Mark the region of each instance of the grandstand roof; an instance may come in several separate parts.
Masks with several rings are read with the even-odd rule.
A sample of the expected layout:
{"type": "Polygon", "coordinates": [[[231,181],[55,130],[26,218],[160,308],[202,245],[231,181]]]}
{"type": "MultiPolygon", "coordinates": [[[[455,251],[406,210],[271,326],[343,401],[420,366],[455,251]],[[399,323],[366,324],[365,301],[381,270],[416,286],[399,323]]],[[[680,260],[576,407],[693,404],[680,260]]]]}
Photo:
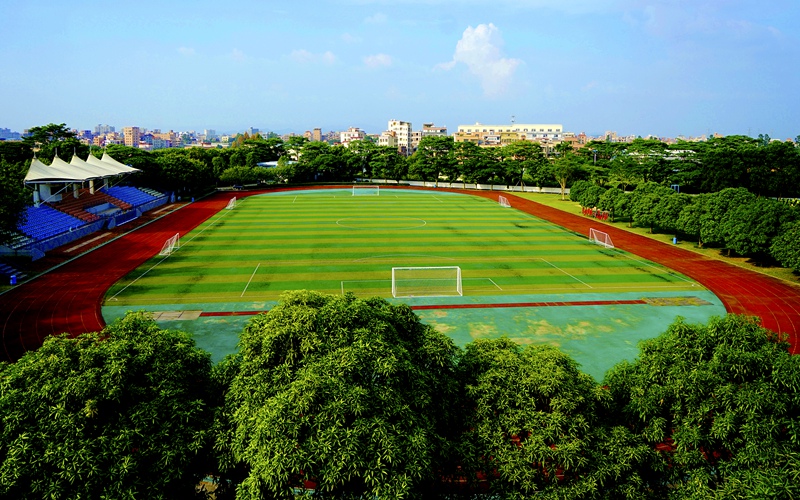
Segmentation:
{"type": "Polygon", "coordinates": [[[81,182],[93,179],[111,177],[140,171],[137,169],[129,167],[117,161],[104,152],[103,161],[90,154],[86,161],[81,160],[76,154],[70,164],[55,156],[51,165],[45,165],[35,157],[24,180],[26,184],[45,183],[81,182]]]}

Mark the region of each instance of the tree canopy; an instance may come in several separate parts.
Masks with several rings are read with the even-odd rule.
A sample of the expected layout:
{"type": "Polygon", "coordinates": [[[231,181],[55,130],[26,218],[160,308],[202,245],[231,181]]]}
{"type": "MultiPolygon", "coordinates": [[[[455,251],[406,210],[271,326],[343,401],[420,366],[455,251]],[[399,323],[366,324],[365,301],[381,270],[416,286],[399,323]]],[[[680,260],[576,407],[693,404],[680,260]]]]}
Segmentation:
{"type": "Polygon", "coordinates": [[[83,334],[74,339],[63,336],[48,338],[39,350],[28,352],[15,364],[0,364],[0,495],[4,498],[181,498],[193,491],[209,465],[204,460],[210,439],[213,414],[209,405],[212,393],[210,355],[196,348],[189,334],[159,329],[147,313],[131,313],[100,332],[83,334]]]}
{"type": "Polygon", "coordinates": [[[381,299],[356,299],[353,295],[332,296],[306,291],[286,293],[277,307],[251,321],[242,333],[236,371],[226,396],[227,431],[218,436],[217,447],[226,454],[230,470],[241,469],[242,477],[236,479],[237,498],[291,498],[293,489],[311,483],[320,494],[337,498],[354,497],[398,498],[410,495],[432,481],[436,462],[449,445],[442,437],[447,430],[450,395],[453,391],[456,349],[451,340],[420,322],[407,305],[395,306],[381,299]]]}

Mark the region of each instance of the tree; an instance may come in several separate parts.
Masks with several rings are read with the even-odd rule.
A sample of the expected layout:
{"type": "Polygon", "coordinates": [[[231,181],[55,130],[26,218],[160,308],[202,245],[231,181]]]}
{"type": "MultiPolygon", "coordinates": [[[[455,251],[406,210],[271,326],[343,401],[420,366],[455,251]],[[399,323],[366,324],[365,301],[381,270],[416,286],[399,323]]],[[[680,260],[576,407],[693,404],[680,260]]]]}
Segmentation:
{"type": "Polygon", "coordinates": [[[399,181],[405,178],[408,172],[408,165],[406,157],[402,155],[398,152],[397,148],[389,146],[378,146],[376,151],[371,157],[371,168],[374,175],[381,178],[399,181]]]}
{"type": "Polygon", "coordinates": [[[569,199],[575,202],[579,202],[584,192],[594,185],[591,182],[586,180],[577,180],[570,185],[570,190],[569,199]]]}
{"type": "Polygon", "coordinates": [[[785,267],[790,268],[800,273],[800,221],[794,221],[781,227],[779,234],[774,239],[770,247],[770,255],[785,267]]]}
{"type": "Polygon", "coordinates": [[[24,179],[29,165],[25,160],[15,163],[9,162],[4,157],[0,157],[0,195],[0,244],[11,241],[20,223],[24,223],[23,219],[26,208],[32,202],[30,193],[24,186],[24,179]]]}
{"type": "Polygon", "coordinates": [[[451,152],[454,146],[454,139],[451,137],[437,136],[426,136],[421,139],[417,150],[412,157],[409,166],[409,174],[427,182],[437,182],[442,177],[447,177],[450,182],[456,181],[459,176],[457,168],[457,164],[454,160],[451,152]]]}
{"type": "MultiPolygon", "coordinates": [[[[631,214],[633,222],[642,227],[648,227],[651,233],[657,225],[659,220],[659,206],[664,198],[675,195],[675,192],[671,189],[653,182],[647,182],[638,186],[631,194],[631,214]]],[[[673,217],[677,217],[677,212],[673,217]]]]}
{"type": "Polygon", "coordinates": [[[566,142],[562,142],[555,147],[559,154],[550,162],[549,171],[561,187],[561,194],[562,200],[566,200],[565,195],[566,186],[572,178],[578,175],[583,169],[583,164],[581,159],[575,155],[570,144],[566,142]]]}
{"type": "Polygon", "coordinates": [[[592,443],[591,435],[597,424],[595,410],[598,389],[592,378],[581,372],[574,361],[554,347],[543,345],[523,347],[506,338],[492,340],[480,339],[468,344],[459,366],[466,398],[463,414],[463,433],[464,449],[470,451],[464,458],[465,470],[480,477],[488,477],[491,491],[512,498],[526,498],[531,495],[569,497],[586,488],[585,477],[592,468],[590,458],[592,443]]]}
{"type": "Polygon", "coordinates": [[[188,498],[207,470],[205,460],[213,414],[209,404],[213,393],[210,355],[196,348],[190,336],[182,332],[161,330],[147,313],[130,313],[100,332],[84,334],[72,339],[65,335],[46,339],[41,349],[28,352],[14,364],[0,364],[0,412],[3,422],[0,432],[0,495],[4,498],[188,498]]]}
{"type": "Polygon", "coordinates": [[[724,229],[728,218],[733,210],[739,206],[746,205],[754,200],[755,196],[744,188],[727,188],[715,193],[708,193],[705,205],[706,209],[705,214],[701,217],[700,232],[700,239],[707,245],[714,245],[721,246],[725,244],[726,234],[724,229]]]}
{"type": "Polygon", "coordinates": [[[691,325],[679,319],[660,337],[642,342],[640,357],[634,363],[624,362],[611,369],[605,380],[619,413],[618,418],[660,452],[660,465],[650,472],[662,478],[648,484],[653,497],[688,498],[792,498],[800,495],[800,486],[796,473],[800,468],[800,399],[796,396],[800,382],[800,357],[789,355],[787,343],[777,340],[774,333],[760,327],[754,319],[741,316],[729,315],[723,318],[714,318],[706,325],[691,325]]]}
{"type": "Polygon", "coordinates": [[[449,338],[420,322],[407,305],[392,305],[379,298],[357,299],[351,294],[332,296],[309,291],[285,292],[280,303],[267,314],[256,316],[241,333],[239,361],[226,396],[226,415],[231,421],[219,428],[229,430],[218,435],[217,445],[229,470],[238,465],[245,472],[237,486],[237,498],[292,498],[292,488],[303,488],[306,481],[312,482],[318,494],[341,498],[402,498],[440,478],[433,476],[442,454],[448,449],[453,426],[449,420],[455,387],[455,364],[457,349],[449,338]]]}
{"type": "Polygon", "coordinates": [[[616,187],[609,188],[600,197],[598,203],[598,207],[602,210],[610,212],[612,223],[614,218],[625,214],[618,213],[618,207],[624,199],[628,199],[628,194],[616,187]]]}
{"type": "Polygon", "coordinates": [[[683,210],[693,202],[693,198],[686,194],[673,192],[670,194],[662,197],[657,204],[656,209],[655,224],[662,230],[677,235],[681,228],[679,217],[683,210]]]}
{"type": "Polygon", "coordinates": [[[773,239],[777,237],[780,230],[783,225],[798,219],[798,212],[784,203],[766,198],[758,198],[753,201],[733,208],[724,220],[722,229],[725,235],[725,246],[740,255],[756,257],[763,262],[767,256],[773,239]]]}
{"type": "Polygon", "coordinates": [[[694,197],[693,202],[684,206],[679,214],[677,224],[678,229],[687,235],[698,239],[698,247],[703,248],[703,240],[701,236],[701,231],[703,219],[708,211],[708,204],[709,194],[699,194],[694,197]]]}
{"type": "Polygon", "coordinates": [[[531,180],[541,178],[540,172],[547,162],[540,145],[536,143],[528,141],[517,141],[506,145],[501,148],[500,155],[502,159],[504,181],[508,185],[515,185],[522,184],[526,179],[531,180]]]}

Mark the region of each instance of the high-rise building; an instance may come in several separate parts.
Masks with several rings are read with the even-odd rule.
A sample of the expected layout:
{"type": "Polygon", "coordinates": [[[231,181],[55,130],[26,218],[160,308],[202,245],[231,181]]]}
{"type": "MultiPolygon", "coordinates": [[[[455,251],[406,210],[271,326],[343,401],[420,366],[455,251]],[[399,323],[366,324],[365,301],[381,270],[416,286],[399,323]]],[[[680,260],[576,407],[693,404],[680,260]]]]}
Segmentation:
{"type": "Polygon", "coordinates": [[[312,137],[311,140],[314,141],[318,142],[322,140],[322,137],[321,128],[314,128],[312,133],[312,137]]]}
{"type": "Polygon", "coordinates": [[[105,124],[98,124],[94,129],[94,135],[104,135],[111,132],[115,132],[115,127],[105,124]]]}
{"type": "Polygon", "coordinates": [[[140,131],[139,127],[123,127],[124,143],[126,146],[133,147],[138,147],[140,140],[140,131]]]}
{"type": "Polygon", "coordinates": [[[413,152],[411,143],[412,137],[412,127],[410,122],[405,122],[397,120],[390,120],[388,123],[388,131],[394,132],[396,137],[398,150],[404,154],[409,155],[413,152]]]}

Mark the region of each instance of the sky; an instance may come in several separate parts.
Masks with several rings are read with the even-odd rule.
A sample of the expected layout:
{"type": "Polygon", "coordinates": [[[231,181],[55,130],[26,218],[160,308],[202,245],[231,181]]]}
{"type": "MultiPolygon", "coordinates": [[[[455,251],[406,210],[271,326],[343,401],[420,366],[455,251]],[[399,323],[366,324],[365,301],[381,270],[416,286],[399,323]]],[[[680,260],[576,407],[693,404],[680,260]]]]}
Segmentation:
{"type": "Polygon", "coordinates": [[[66,123],[69,128],[92,129],[99,124],[179,131],[213,129],[222,134],[253,128],[280,133],[301,132],[318,127],[325,132],[357,127],[369,133],[381,133],[393,119],[411,122],[415,131],[430,122],[454,132],[460,124],[561,123],[566,131],[599,135],[611,130],[623,135],[674,137],[719,133],[792,138],[800,135],[800,0],[699,0],[393,0],[269,1],[143,0],[135,2],[30,0],[5,3],[0,12],[0,127],[18,131],[49,123],[66,123]]]}

